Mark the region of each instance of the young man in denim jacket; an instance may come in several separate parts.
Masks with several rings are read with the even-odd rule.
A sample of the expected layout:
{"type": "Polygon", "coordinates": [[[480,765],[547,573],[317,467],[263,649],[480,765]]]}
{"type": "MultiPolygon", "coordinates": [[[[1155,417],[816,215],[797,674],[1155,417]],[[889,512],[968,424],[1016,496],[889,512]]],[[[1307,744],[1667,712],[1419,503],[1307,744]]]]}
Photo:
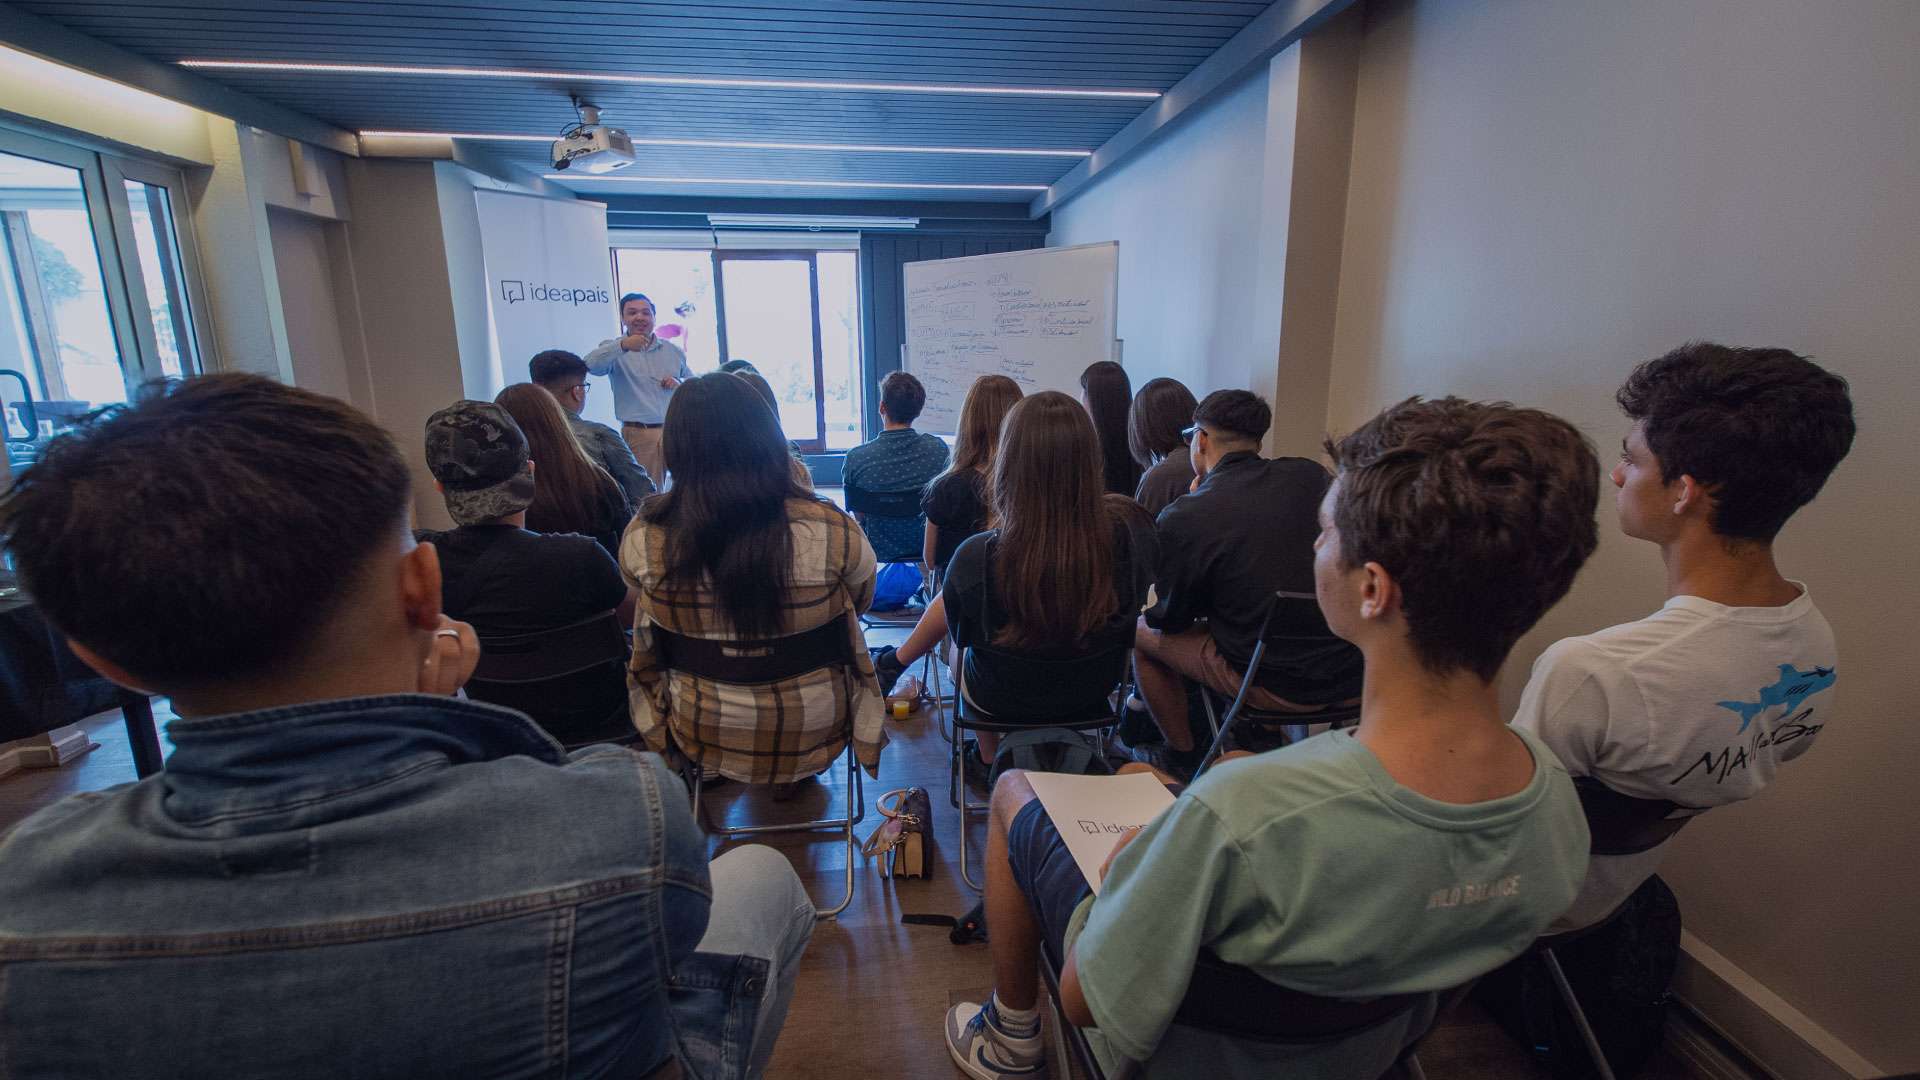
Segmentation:
{"type": "Polygon", "coordinates": [[[172,697],[174,752],[162,772],[132,785],[71,797],[27,819],[0,844],[0,1056],[10,1076],[695,1076],[757,1075],[771,1052],[815,913],[785,859],[765,848],[740,848],[709,865],[683,789],[656,756],[608,746],[568,754],[521,714],[450,697],[479,657],[472,630],[441,615],[437,553],[408,532],[409,469],[389,435],[344,403],[247,375],[195,378],[58,440],[0,503],[0,530],[30,592],[84,661],[116,681],[172,697]],[[102,1026],[75,1022],[105,1004],[114,1018],[102,1026]]]}

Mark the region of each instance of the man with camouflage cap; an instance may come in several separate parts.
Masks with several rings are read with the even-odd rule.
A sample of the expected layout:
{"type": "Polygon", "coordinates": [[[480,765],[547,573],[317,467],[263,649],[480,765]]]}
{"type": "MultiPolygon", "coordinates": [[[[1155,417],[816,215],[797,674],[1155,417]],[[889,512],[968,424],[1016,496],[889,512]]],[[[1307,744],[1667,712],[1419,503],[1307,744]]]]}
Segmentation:
{"type": "MultiPolygon", "coordinates": [[[[443,607],[452,617],[471,623],[482,639],[530,634],[566,627],[622,607],[627,590],[616,563],[592,538],[573,534],[538,534],[525,529],[526,511],[535,494],[534,465],[523,433],[505,409],[491,403],[464,399],[432,415],[426,425],[426,459],[457,529],[417,532],[417,540],[432,543],[438,551],[443,579],[443,607]]],[[[562,686],[541,685],[539,702],[496,701],[529,712],[563,743],[572,744],[633,734],[622,705],[627,692],[621,664],[589,669],[562,686]]]]}

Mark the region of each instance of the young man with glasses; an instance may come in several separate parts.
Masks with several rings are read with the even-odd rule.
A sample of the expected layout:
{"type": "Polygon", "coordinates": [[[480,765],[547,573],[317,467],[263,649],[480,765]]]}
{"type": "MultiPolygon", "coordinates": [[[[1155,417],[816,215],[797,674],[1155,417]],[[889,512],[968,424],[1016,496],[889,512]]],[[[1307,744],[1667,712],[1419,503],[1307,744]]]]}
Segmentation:
{"type": "Polygon", "coordinates": [[[631,506],[638,507],[642,499],[656,491],[656,484],[646,469],[639,464],[627,442],[610,427],[584,418],[581,414],[592,386],[587,380],[589,369],[583,360],[571,352],[555,349],[536,354],[529,363],[530,381],[544,389],[559,402],[576,439],[590,460],[607,471],[621,488],[631,506]]]}

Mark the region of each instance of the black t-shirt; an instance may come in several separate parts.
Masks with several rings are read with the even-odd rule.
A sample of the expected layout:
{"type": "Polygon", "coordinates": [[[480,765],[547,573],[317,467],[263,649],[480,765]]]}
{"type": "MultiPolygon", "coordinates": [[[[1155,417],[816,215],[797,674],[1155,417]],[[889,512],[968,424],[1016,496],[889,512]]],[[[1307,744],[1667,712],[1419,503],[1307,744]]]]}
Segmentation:
{"type": "Polygon", "coordinates": [[[421,531],[416,538],[436,545],[442,572],[442,610],[452,618],[470,623],[482,638],[530,633],[569,625],[615,608],[624,598],[626,586],[616,563],[593,538],[574,534],[543,534],[508,525],[467,525],[448,531],[421,531]]]}
{"type": "Polygon", "coordinates": [[[542,520],[529,510],[528,527],[538,534],[551,535],[577,532],[595,540],[610,558],[617,560],[620,539],[632,516],[632,509],[624,492],[603,471],[595,475],[596,485],[593,502],[594,519],[587,523],[567,523],[542,520]]]}
{"type": "MultiPolygon", "coordinates": [[[[1108,619],[1085,642],[1021,653],[1036,659],[1066,659],[1131,645],[1137,620],[1153,580],[1158,553],[1154,523],[1129,499],[1108,495],[1106,508],[1113,521],[1114,555],[1114,607],[1108,619]]],[[[991,645],[993,634],[1005,624],[1006,616],[991,587],[991,557],[1000,533],[996,529],[969,537],[953,555],[942,591],[950,632],[960,647],[991,645]]],[[[966,673],[969,697],[993,714],[1016,716],[1084,706],[1085,702],[1059,700],[1054,686],[1022,685],[986,663],[970,665],[966,673]]],[[[1099,690],[1103,697],[1111,686],[1099,690]]]]}
{"type": "Polygon", "coordinates": [[[1206,475],[1196,491],[1173,500],[1156,519],[1161,546],[1157,606],[1145,614],[1150,626],[1177,634],[1204,618],[1222,656],[1237,670],[1244,671],[1266,623],[1269,644],[1256,684],[1302,705],[1342,701],[1358,693],[1363,660],[1356,648],[1332,634],[1315,604],[1295,604],[1276,610],[1273,622],[1266,621],[1276,589],[1311,597],[1315,591],[1313,544],[1320,531],[1316,512],[1332,478],[1319,463],[1299,458],[1264,459],[1248,451],[1225,455],[1206,475]]]}
{"type": "Polygon", "coordinates": [[[979,472],[969,469],[942,475],[931,484],[923,496],[921,505],[928,522],[937,527],[935,554],[936,567],[944,572],[954,554],[963,542],[986,528],[988,512],[985,502],[985,477],[979,472]]]}

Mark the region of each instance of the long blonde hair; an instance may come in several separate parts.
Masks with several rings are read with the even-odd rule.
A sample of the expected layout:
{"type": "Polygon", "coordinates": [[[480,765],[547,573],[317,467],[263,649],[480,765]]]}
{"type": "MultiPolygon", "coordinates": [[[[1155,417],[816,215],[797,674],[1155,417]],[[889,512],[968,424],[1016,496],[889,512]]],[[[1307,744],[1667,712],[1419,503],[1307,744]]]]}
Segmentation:
{"type": "Polygon", "coordinates": [[[1002,425],[1007,413],[1024,397],[1020,387],[1013,379],[1003,375],[985,375],[976,379],[967,392],[961,408],[956,438],[950,464],[933,482],[953,474],[972,471],[987,477],[991,476],[1002,425]]]}
{"type": "Polygon", "coordinates": [[[573,434],[558,403],[551,394],[532,383],[516,383],[503,388],[494,401],[509,413],[525,434],[531,456],[537,467],[534,502],[528,507],[528,524],[534,531],[593,533],[599,530],[600,505],[619,490],[608,472],[589,459],[573,434]]]}
{"type": "Polygon", "coordinates": [[[998,535],[992,556],[993,592],[1007,619],[995,643],[1020,650],[1081,643],[1115,614],[1113,520],[1105,508],[1100,447],[1091,419],[1074,399],[1056,391],[1041,391],[1018,402],[1005,419],[991,487],[991,504],[998,535]]]}

